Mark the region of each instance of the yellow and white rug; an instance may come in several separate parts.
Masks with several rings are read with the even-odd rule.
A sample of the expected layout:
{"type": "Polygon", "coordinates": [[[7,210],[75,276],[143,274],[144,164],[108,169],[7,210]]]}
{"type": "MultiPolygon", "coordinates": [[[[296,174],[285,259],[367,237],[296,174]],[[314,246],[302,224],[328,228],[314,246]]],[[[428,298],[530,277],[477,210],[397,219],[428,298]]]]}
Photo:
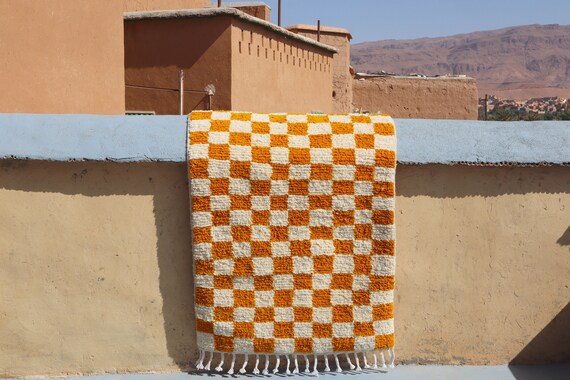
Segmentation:
{"type": "Polygon", "coordinates": [[[374,368],[393,363],[394,330],[393,301],[395,261],[394,190],[396,159],[396,137],[392,119],[386,115],[264,114],[208,111],[192,113],[189,118],[188,141],[189,173],[191,189],[193,250],[195,269],[195,297],[198,345],[201,353],[196,368],[209,370],[214,359],[217,371],[245,372],[248,362],[255,363],[254,373],[299,373],[299,364],[305,372],[330,371],[329,359],[335,362],[337,371],[341,371],[340,359],[353,369],[374,368]]]}

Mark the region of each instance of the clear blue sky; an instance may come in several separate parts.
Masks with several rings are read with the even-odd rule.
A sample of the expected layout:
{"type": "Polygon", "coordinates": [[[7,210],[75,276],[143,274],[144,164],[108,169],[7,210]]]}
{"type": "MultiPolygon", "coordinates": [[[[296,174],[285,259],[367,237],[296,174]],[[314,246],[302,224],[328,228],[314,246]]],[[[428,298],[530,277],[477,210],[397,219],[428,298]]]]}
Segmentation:
{"type": "MultiPolygon", "coordinates": [[[[489,30],[518,25],[537,24],[570,24],[570,0],[416,0],[283,0],[283,26],[300,23],[315,24],[317,19],[321,19],[323,25],[344,27],[351,31],[354,43],[387,39],[405,39],[442,36],[484,30],[489,30]]],[[[265,0],[272,7],[272,21],[277,23],[277,0],[265,0]]]]}

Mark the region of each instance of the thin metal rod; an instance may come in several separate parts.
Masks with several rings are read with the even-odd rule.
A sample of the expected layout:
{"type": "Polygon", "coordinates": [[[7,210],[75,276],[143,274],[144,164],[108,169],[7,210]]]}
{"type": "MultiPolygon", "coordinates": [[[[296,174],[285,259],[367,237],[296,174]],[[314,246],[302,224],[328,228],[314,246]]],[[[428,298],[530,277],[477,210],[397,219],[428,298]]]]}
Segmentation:
{"type": "Polygon", "coordinates": [[[321,22],[319,19],[317,22],[317,41],[320,41],[321,29],[321,22]]]}
{"type": "Polygon", "coordinates": [[[278,0],[278,26],[281,26],[282,14],[282,0],[278,0]]]}
{"type": "Polygon", "coordinates": [[[218,0],[218,7],[221,7],[222,5],[222,0],[218,0]]]}
{"type": "Polygon", "coordinates": [[[179,72],[179,107],[180,115],[183,115],[184,113],[184,71],[181,69],[179,72]]]}

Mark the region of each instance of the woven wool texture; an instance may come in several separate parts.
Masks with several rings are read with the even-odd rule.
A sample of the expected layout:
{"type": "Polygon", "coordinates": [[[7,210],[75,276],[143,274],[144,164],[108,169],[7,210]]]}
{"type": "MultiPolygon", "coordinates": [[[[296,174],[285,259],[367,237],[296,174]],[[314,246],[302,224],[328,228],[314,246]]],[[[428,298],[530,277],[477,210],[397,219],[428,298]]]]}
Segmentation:
{"type": "Polygon", "coordinates": [[[396,138],[392,119],[385,115],[324,115],[260,114],[229,112],[192,112],[189,123],[189,176],[191,185],[193,252],[195,268],[195,294],[198,345],[202,351],[243,354],[261,353],[283,355],[296,353],[329,354],[381,350],[393,347],[393,297],[395,264],[394,187],[396,159],[396,138]]]}

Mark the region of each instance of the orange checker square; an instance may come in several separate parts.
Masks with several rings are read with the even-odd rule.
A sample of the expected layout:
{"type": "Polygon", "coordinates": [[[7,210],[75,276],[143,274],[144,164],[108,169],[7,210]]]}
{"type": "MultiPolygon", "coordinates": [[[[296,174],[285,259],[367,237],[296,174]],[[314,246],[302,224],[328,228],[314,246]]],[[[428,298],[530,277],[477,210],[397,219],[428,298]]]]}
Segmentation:
{"type": "Polygon", "coordinates": [[[292,135],[307,135],[308,129],[308,124],[306,123],[299,123],[291,122],[293,123],[288,123],[288,133],[292,135]]]}
{"type": "Polygon", "coordinates": [[[231,307],[214,307],[214,320],[217,322],[232,322],[234,317],[234,309],[231,307]]]}
{"type": "Polygon", "coordinates": [[[375,336],[373,323],[369,322],[355,322],[354,325],[354,335],[362,337],[373,336],[375,336]]]}
{"type": "Polygon", "coordinates": [[[348,225],[353,225],[355,221],[354,216],[354,211],[335,211],[337,210],[333,211],[333,223],[335,226],[348,225]]]}
{"type": "Polygon", "coordinates": [[[333,268],[334,256],[324,255],[322,256],[317,256],[313,257],[313,268],[315,273],[324,274],[328,274],[332,273],[333,268]]]}
{"type": "Polygon", "coordinates": [[[314,323],[313,324],[312,329],[314,338],[331,338],[333,337],[332,324],[314,323]]]}
{"type": "Polygon", "coordinates": [[[274,332],[275,338],[288,339],[294,338],[294,323],[292,322],[276,322],[274,325],[274,332]]]}
{"type": "Polygon", "coordinates": [[[270,307],[258,307],[255,309],[254,322],[273,322],[275,318],[274,308],[270,307]]]}
{"type": "Polygon", "coordinates": [[[294,274],[293,276],[295,289],[301,290],[302,289],[312,289],[312,275],[310,274],[294,274]]]}
{"type": "Polygon", "coordinates": [[[290,210],[288,213],[289,225],[294,226],[308,226],[310,221],[310,212],[307,210],[290,210]]]}
{"type": "Polygon", "coordinates": [[[373,181],[374,179],[374,166],[357,165],[356,167],[355,176],[355,180],[360,181],[373,181]]]}
{"type": "Polygon", "coordinates": [[[233,289],[233,277],[231,276],[221,275],[218,275],[214,276],[214,288],[217,289],[233,289]]]}
{"type": "Polygon", "coordinates": [[[271,257],[272,253],[271,247],[271,243],[269,242],[265,242],[253,241],[250,243],[251,247],[251,253],[253,257],[271,257]]]}
{"type": "Polygon", "coordinates": [[[307,195],[309,191],[309,181],[307,180],[290,180],[289,183],[289,194],[292,195],[307,195]]]}
{"type": "Polygon", "coordinates": [[[290,249],[292,256],[310,256],[311,254],[310,250],[311,248],[311,241],[309,240],[299,240],[297,241],[291,241],[290,244],[290,249]]]}
{"type": "Polygon", "coordinates": [[[251,134],[249,133],[237,132],[230,132],[229,141],[230,145],[251,146],[251,134]]]}
{"type": "Polygon", "coordinates": [[[393,290],[395,287],[395,281],[394,276],[383,276],[372,275],[370,278],[370,282],[369,287],[371,291],[380,291],[393,290]]]}
{"type": "Polygon", "coordinates": [[[353,275],[351,274],[345,274],[333,273],[331,283],[331,289],[341,289],[348,290],[352,289],[353,279],[353,275]]]}
{"type": "Polygon", "coordinates": [[[235,338],[246,339],[253,339],[255,335],[254,334],[254,323],[252,322],[234,322],[234,336],[235,338]]]}
{"type": "Polygon", "coordinates": [[[394,347],[394,334],[390,334],[388,335],[376,335],[375,340],[375,349],[380,350],[380,349],[384,349],[394,347]]]}
{"type": "Polygon", "coordinates": [[[354,133],[354,129],[352,124],[351,123],[331,122],[332,133],[335,134],[352,134],[354,133]]]}
{"type": "Polygon", "coordinates": [[[203,288],[196,288],[195,291],[195,301],[197,305],[208,306],[213,306],[214,304],[214,291],[213,289],[203,288]]]}
{"type": "Polygon", "coordinates": [[[234,259],[234,264],[233,275],[236,276],[252,276],[253,274],[253,261],[251,258],[243,257],[239,257],[234,259]]]}
{"type": "Polygon", "coordinates": [[[238,242],[249,242],[251,239],[251,227],[249,226],[232,226],[231,228],[231,232],[233,240],[233,241],[238,242]]]}
{"type": "Polygon", "coordinates": [[[248,112],[232,112],[231,115],[230,119],[232,120],[243,121],[249,121],[251,120],[251,116],[252,114],[248,112]]]}
{"type": "Polygon", "coordinates": [[[195,132],[191,132],[190,135],[190,140],[191,144],[208,144],[209,140],[209,133],[204,131],[197,131],[195,132]]]}
{"type": "Polygon", "coordinates": [[[367,275],[371,273],[372,269],[372,260],[370,256],[368,255],[356,255],[353,257],[354,263],[354,269],[353,273],[356,274],[360,274],[367,275]]]}
{"type": "Polygon", "coordinates": [[[234,210],[250,210],[251,208],[251,197],[247,195],[232,195],[230,196],[231,204],[231,209],[234,210]]]}
{"type": "Polygon", "coordinates": [[[276,226],[272,226],[270,227],[271,237],[271,241],[276,242],[285,242],[289,240],[288,231],[288,227],[276,226]]]}
{"type": "Polygon", "coordinates": [[[195,212],[206,211],[210,211],[210,197],[208,196],[194,196],[192,199],[192,211],[195,212]]]}
{"type": "Polygon", "coordinates": [[[354,232],[356,241],[357,240],[367,240],[372,239],[372,225],[370,224],[359,224],[354,226],[354,232]]]}
{"type": "Polygon", "coordinates": [[[275,307],[291,307],[293,303],[294,291],[292,290],[276,290],[274,296],[275,307]]]}
{"type": "Polygon", "coordinates": [[[332,240],[333,238],[333,228],[331,227],[317,226],[313,227],[310,227],[311,237],[311,239],[317,239],[332,240]]]}
{"type": "Polygon", "coordinates": [[[275,123],[286,123],[287,121],[287,115],[285,114],[270,114],[269,117],[270,122],[275,123]]]}
{"type": "Polygon", "coordinates": [[[195,266],[196,274],[199,275],[213,275],[214,273],[214,267],[213,260],[196,260],[195,262],[195,266]]]}
{"type": "Polygon", "coordinates": [[[207,120],[211,119],[212,111],[195,111],[190,114],[191,121],[192,120],[207,120]]]}
{"type": "Polygon", "coordinates": [[[235,161],[231,161],[230,164],[230,176],[233,178],[244,178],[249,179],[250,177],[250,162],[235,161]]]}
{"type": "Polygon", "coordinates": [[[210,130],[214,132],[228,132],[230,129],[230,120],[212,120],[210,130]]]}
{"type": "Polygon", "coordinates": [[[228,195],[229,193],[229,178],[213,178],[211,179],[210,180],[210,188],[212,195],[228,195]]]}
{"type": "Polygon", "coordinates": [[[234,350],[233,337],[228,337],[216,335],[214,335],[214,347],[216,351],[221,352],[231,352],[234,350]]]}
{"type": "Polygon", "coordinates": [[[272,164],[272,180],[288,180],[289,178],[289,164],[272,164]]]}
{"type": "Polygon", "coordinates": [[[254,348],[254,352],[259,353],[273,353],[275,348],[275,340],[273,339],[263,339],[257,338],[253,340],[254,348]]]}
{"type": "Polygon", "coordinates": [[[394,151],[378,149],[377,151],[376,149],[376,165],[379,166],[389,168],[395,168],[396,166],[396,154],[394,151]]]}
{"type": "Polygon", "coordinates": [[[371,196],[355,196],[355,208],[358,210],[370,210],[372,207],[373,201],[373,197],[371,196]]]}
{"type": "Polygon", "coordinates": [[[309,203],[310,207],[312,210],[323,209],[328,210],[332,209],[332,195],[310,195],[309,198],[309,203]]]}
{"type": "Polygon", "coordinates": [[[208,169],[209,165],[209,160],[207,159],[195,159],[190,161],[190,178],[194,179],[203,178],[209,178],[209,173],[208,169]]]}
{"type": "Polygon", "coordinates": [[[307,148],[290,148],[289,153],[289,160],[290,164],[309,164],[311,159],[310,150],[307,148]]]}
{"type": "Polygon", "coordinates": [[[234,307],[252,308],[255,307],[255,292],[253,291],[246,290],[234,289],[233,293],[234,299],[234,307]]]}
{"type": "Polygon", "coordinates": [[[196,330],[200,332],[206,333],[213,334],[213,322],[206,321],[201,319],[197,319],[196,322],[196,330]]]}
{"type": "Polygon", "coordinates": [[[229,259],[233,258],[233,254],[232,243],[230,242],[213,242],[212,245],[212,254],[213,258],[217,260],[220,259],[229,259]]]}
{"type": "Polygon", "coordinates": [[[211,159],[224,160],[229,160],[230,156],[230,150],[229,145],[223,144],[210,144],[209,147],[209,156],[211,159]]]}
{"type": "Polygon", "coordinates": [[[267,210],[258,211],[253,209],[252,214],[252,220],[254,225],[268,226],[269,225],[270,217],[270,212],[267,210]]]}
{"type": "Polygon", "coordinates": [[[394,125],[389,123],[374,123],[374,130],[376,134],[385,135],[394,135],[395,133],[394,125]]]}
{"type": "Polygon", "coordinates": [[[395,187],[393,182],[375,182],[373,185],[373,194],[377,196],[388,198],[394,197],[395,193],[395,187]]]}
{"type": "Polygon", "coordinates": [[[331,293],[329,289],[324,289],[326,290],[314,290],[313,293],[313,307],[330,307],[332,306],[331,301],[331,293]]]}
{"type": "Polygon", "coordinates": [[[252,122],[252,132],[258,134],[268,134],[270,131],[270,127],[268,122],[252,122]]]}
{"type": "Polygon", "coordinates": [[[292,257],[288,256],[286,257],[274,257],[273,260],[273,270],[274,274],[291,274],[293,271],[293,261],[292,257]]]}
{"type": "Polygon", "coordinates": [[[309,307],[294,307],[294,318],[295,322],[312,322],[313,313],[313,309],[309,307]]]}
{"type": "Polygon", "coordinates": [[[389,225],[394,224],[394,212],[391,210],[373,210],[372,220],[373,224],[389,225]]]}
{"type": "Polygon", "coordinates": [[[342,305],[332,306],[332,313],[333,323],[353,322],[354,318],[353,315],[353,307],[351,306],[342,305]]]}
{"type": "Polygon", "coordinates": [[[288,198],[287,194],[282,196],[271,196],[270,200],[271,210],[287,210],[288,208],[288,198]]]}
{"type": "Polygon", "coordinates": [[[254,286],[255,290],[260,291],[268,291],[273,290],[273,277],[271,276],[254,276],[254,286]]]}
{"type": "Polygon", "coordinates": [[[395,250],[395,244],[393,240],[374,240],[372,243],[372,253],[375,255],[383,255],[394,256],[395,250]]]}
{"type": "Polygon", "coordinates": [[[300,353],[311,353],[313,350],[313,342],[312,338],[295,338],[295,352],[300,353]]]}
{"type": "Polygon", "coordinates": [[[356,148],[363,149],[374,149],[374,135],[366,134],[356,134],[355,137],[356,148]]]}
{"type": "Polygon", "coordinates": [[[281,135],[275,134],[271,134],[270,137],[270,143],[271,147],[288,147],[289,142],[288,135],[284,135],[280,134],[281,135]]]}
{"type": "Polygon", "coordinates": [[[389,304],[374,305],[372,306],[373,318],[374,321],[378,321],[391,319],[394,317],[393,308],[393,303],[387,303],[389,304]]]}
{"type": "Polygon", "coordinates": [[[251,195],[258,196],[266,196],[270,195],[271,185],[271,181],[269,180],[253,180],[249,183],[251,184],[251,195]]]}
{"type": "Polygon", "coordinates": [[[370,305],[370,293],[371,292],[362,290],[360,291],[353,291],[352,297],[353,303],[354,305],[359,306],[366,306],[370,305]]]}
{"type": "Polygon", "coordinates": [[[371,123],[371,119],[370,116],[366,115],[351,115],[351,119],[353,123],[371,123]]]}
{"type": "Polygon", "coordinates": [[[336,352],[350,352],[354,351],[354,338],[336,338],[336,337],[332,339],[332,343],[333,349],[336,352]]]}
{"type": "Polygon", "coordinates": [[[353,254],[354,250],[354,241],[350,240],[334,240],[334,247],[335,249],[334,253],[337,254],[353,254]]]}
{"type": "Polygon", "coordinates": [[[307,122],[310,123],[327,123],[329,122],[329,118],[328,115],[324,114],[308,114],[307,117],[307,122]]]}
{"type": "Polygon", "coordinates": [[[332,180],[333,176],[333,174],[332,165],[322,164],[315,164],[311,165],[311,171],[310,178],[313,180],[332,180]]]}
{"type": "Polygon", "coordinates": [[[352,181],[334,181],[333,184],[333,195],[352,195],[355,193],[354,188],[354,182],[352,181]]]}
{"type": "Polygon", "coordinates": [[[226,226],[230,225],[230,212],[228,211],[212,211],[211,216],[212,214],[212,221],[213,225],[218,226],[226,226]]]}
{"type": "Polygon", "coordinates": [[[263,147],[253,146],[252,149],[252,160],[253,162],[262,163],[270,163],[271,161],[270,147],[263,147]]]}
{"type": "Polygon", "coordinates": [[[207,243],[211,242],[211,227],[194,227],[193,230],[193,240],[194,244],[207,243]]]}
{"type": "Polygon", "coordinates": [[[353,149],[337,148],[332,148],[333,154],[333,160],[334,164],[341,165],[354,165],[355,163],[355,152],[353,149]]]}
{"type": "Polygon", "coordinates": [[[332,146],[332,135],[329,135],[321,134],[319,135],[311,135],[309,136],[310,146],[312,148],[331,148],[332,146]]]}

